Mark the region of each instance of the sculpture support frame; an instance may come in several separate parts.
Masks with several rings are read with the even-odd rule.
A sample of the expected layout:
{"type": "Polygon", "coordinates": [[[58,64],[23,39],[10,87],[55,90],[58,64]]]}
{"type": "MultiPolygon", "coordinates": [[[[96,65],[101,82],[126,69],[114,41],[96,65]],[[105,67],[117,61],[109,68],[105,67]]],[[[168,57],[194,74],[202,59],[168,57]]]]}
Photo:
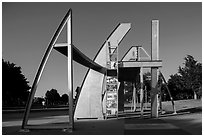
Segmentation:
{"type": "Polygon", "coordinates": [[[70,13],[70,18],[67,23],[67,41],[68,45],[67,50],[67,63],[68,69],[67,73],[68,77],[67,75],[68,81],[67,80],[68,84],[68,90],[69,94],[68,92],[69,98],[69,125],[68,129],[72,130],[74,128],[73,111],[73,50],[72,43],[73,45],[72,40],[72,13],[70,13]]]}
{"type": "Polygon", "coordinates": [[[72,10],[70,8],[69,10],[62,20],[59,26],[53,36],[49,44],[43,57],[39,67],[36,74],[33,84],[31,88],[31,93],[30,91],[29,97],[27,101],[27,102],[24,115],[22,123],[21,129],[25,129],[27,125],[28,121],[28,118],[30,111],[33,99],[34,99],[34,96],[36,92],[37,87],[41,77],[43,71],[48,59],[51,52],[60,34],[68,20],[71,14],[72,10]]]}
{"type": "MultiPolygon", "coordinates": [[[[158,75],[158,67],[151,67],[151,93],[152,91],[151,98],[151,117],[158,117],[158,91],[157,87],[158,75]]],[[[159,20],[152,20],[152,32],[151,36],[152,34],[151,45],[152,43],[151,48],[151,60],[159,60],[159,20]]]]}
{"type": "MultiPolygon", "coordinates": [[[[31,90],[26,106],[26,110],[24,115],[21,129],[28,129],[27,122],[28,124],[28,118],[35,93],[43,71],[50,54],[60,34],[66,23],[67,23],[67,53],[67,65],[68,69],[67,74],[68,80],[67,85],[68,83],[69,105],[69,123],[68,127],[64,127],[65,131],[67,129],[71,131],[74,129],[74,113],[78,118],[85,117],[90,118],[94,117],[97,118],[101,118],[103,115],[102,109],[97,106],[102,106],[101,97],[99,97],[103,91],[96,92],[91,92],[100,88],[103,90],[104,78],[106,76],[102,73],[89,69],[85,78],[86,86],[84,89],[82,85],[82,95],[83,99],[79,100],[77,105],[81,105],[74,112],[73,105],[73,50],[76,50],[72,43],[72,10],[70,9],[65,16],[54,34],[46,50],[36,74],[31,90]],[[99,81],[94,87],[86,83],[91,83],[94,81],[99,81]],[[85,99],[89,102],[87,103],[81,102],[85,99]],[[84,114],[84,108],[88,110],[86,114],[84,114]],[[83,98],[87,96],[91,96],[87,98],[83,98]]],[[[136,64],[131,62],[132,66],[131,67],[141,67],[140,78],[142,88],[143,84],[143,73],[142,68],[146,66],[147,67],[151,67],[152,82],[151,84],[152,88],[151,101],[151,117],[158,117],[158,96],[157,89],[158,69],[161,65],[161,62],[159,60],[159,20],[152,20],[152,42],[151,49],[152,47],[151,60],[153,62],[148,62],[140,61],[136,60],[136,64]],[[152,64],[155,63],[157,64],[152,64]]],[[[119,24],[113,32],[108,38],[106,42],[104,43],[94,59],[95,65],[105,69],[106,63],[103,59],[107,57],[102,53],[105,53],[106,49],[105,47],[108,41],[112,42],[113,45],[119,42],[121,42],[125,35],[129,32],[131,25],[130,23],[122,23],[124,24],[119,24]]],[[[141,117],[143,114],[143,90],[141,87],[141,112],[141,117]]],[[[128,62],[122,62],[123,67],[127,67],[128,62]]],[[[137,55],[139,52],[137,46],[137,55]]],[[[83,85],[85,85],[83,81],[83,85]]]]}

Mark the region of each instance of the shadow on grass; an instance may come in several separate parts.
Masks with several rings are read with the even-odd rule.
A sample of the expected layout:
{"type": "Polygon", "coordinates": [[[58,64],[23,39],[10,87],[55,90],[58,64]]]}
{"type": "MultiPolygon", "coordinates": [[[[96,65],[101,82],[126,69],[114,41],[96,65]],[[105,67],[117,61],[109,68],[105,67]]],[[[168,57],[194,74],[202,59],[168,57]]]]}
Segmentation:
{"type": "Polygon", "coordinates": [[[202,112],[202,107],[197,107],[193,108],[184,109],[177,111],[178,113],[181,112],[186,112],[195,113],[202,112]]]}
{"type": "Polygon", "coordinates": [[[187,114],[192,113],[202,113],[202,107],[193,107],[195,108],[190,108],[178,110],[177,111],[176,110],[177,114],[173,114],[175,113],[172,111],[167,111],[163,114],[159,116],[163,116],[162,117],[173,115],[182,115],[189,113],[187,114]]]}

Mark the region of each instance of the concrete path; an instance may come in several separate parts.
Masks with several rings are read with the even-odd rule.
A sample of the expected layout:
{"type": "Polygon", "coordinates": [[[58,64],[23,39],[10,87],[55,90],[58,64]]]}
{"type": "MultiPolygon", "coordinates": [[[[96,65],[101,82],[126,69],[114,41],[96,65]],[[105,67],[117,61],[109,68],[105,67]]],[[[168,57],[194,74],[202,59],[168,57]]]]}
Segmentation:
{"type": "MultiPolygon", "coordinates": [[[[52,129],[36,130],[30,130],[30,132],[19,132],[21,125],[21,120],[8,121],[2,122],[2,134],[5,135],[29,134],[32,135],[58,135],[62,134],[83,135],[181,135],[198,134],[202,134],[202,124],[201,113],[196,113],[192,114],[176,115],[169,116],[165,116],[158,118],[150,119],[149,116],[143,118],[137,117],[139,116],[128,118],[122,118],[116,119],[116,118],[105,120],[80,120],[75,122],[75,130],[71,133],[67,132],[63,132],[62,129],[57,130],[52,129]]],[[[37,127],[50,126],[55,126],[64,125],[65,127],[68,123],[68,116],[51,116],[53,117],[48,117],[34,118],[29,120],[29,124],[36,125],[40,125],[37,127]]]]}
{"type": "MultiPolygon", "coordinates": [[[[69,118],[69,116],[64,115],[62,116],[53,116],[47,117],[37,118],[33,118],[29,120],[28,121],[28,125],[39,125],[43,124],[56,123],[68,122],[69,118]]],[[[12,121],[6,121],[2,122],[2,127],[8,127],[17,126],[21,126],[22,124],[22,120],[14,120],[12,121]]]]}
{"type": "Polygon", "coordinates": [[[202,113],[200,112],[198,113],[192,113],[181,115],[172,116],[164,117],[166,116],[159,118],[168,123],[171,123],[185,131],[191,134],[196,135],[202,135],[202,113]]]}
{"type": "Polygon", "coordinates": [[[126,119],[125,122],[125,130],[124,134],[129,135],[185,135],[190,134],[186,132],[179,127],[175,126],[174,124],[168,123],[161,119],[157,118],[153,119],[146,118],[144,119],[126,119]]]}

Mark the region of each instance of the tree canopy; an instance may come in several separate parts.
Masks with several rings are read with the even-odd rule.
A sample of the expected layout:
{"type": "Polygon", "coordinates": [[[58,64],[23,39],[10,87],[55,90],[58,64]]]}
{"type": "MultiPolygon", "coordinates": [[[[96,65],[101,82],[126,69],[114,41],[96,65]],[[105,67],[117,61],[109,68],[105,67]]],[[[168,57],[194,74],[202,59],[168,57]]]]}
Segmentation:
{"type": "MultiPolygon", "coordinates": [[[[202,64],[197,62],[192,55],[186,55],[188,56],[184,58],[185,62],[183,63],[184,65],[183,67],[179,66],[178,73],[175,74],[170,76],[170,78],[168,82],[168,86],[173,93],[176,97],[178,99],[187,99],[192,98],[197,99],[197,96],[202,86],[202,64]]],[[[201,96],[200,93],[199,95],[201,96]]]]}
{"type": "Polygon", "coordinates": [[[46,104],[49,105],[53,105],[58,104],[60,100],[60,96],[56,89],[50,89],[52,90],[48,90],[45,94],[46,104]]]}
{"type": "Polygon", "coordinates": [[[21,67],[16,66],[16,64],[12,63],[11,63],[8,61],[4,61],[4,59],[2,59],[2,96],[3,102],[2,100],[3,106],[14,106],[25,105],[26,102],[29,94],[30,85],[29,87],[28,83],[29,83],[23,74],[22,75],[21,67]]]}
{"type": "Polygon", "coordinates": [[[61,97],[61,102],[66,105],[67,103],[68,105],[69,98],[67,94],[63,94],[61,97]]]}

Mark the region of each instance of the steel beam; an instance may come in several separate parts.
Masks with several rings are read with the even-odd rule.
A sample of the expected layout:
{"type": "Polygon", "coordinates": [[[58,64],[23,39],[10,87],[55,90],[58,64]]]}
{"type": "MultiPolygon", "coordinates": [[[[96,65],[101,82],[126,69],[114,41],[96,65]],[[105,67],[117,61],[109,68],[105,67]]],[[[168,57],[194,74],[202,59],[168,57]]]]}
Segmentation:
{"type": "Polygon", "coordinates": [[[68,85],[69,105],[69,130],[72,130],[74,127],[73,110],[73,56],[72,39],[72,11],[70,14],[70,17],[67,23],[67,41],[68,45],[67,50],[68,48],[67,53],[67,57],[68,55],[67,59],[68,71],[67,75],[68,81],[68,85]]]}
{"type": "MultiPolygon", "coordinates": [[[[158,74],[158,67],[151,67],[151,117],[158,117],[158,92],[157,88],[158,74]]],[[[151,45],[152,43],[151,48],[151,59],[154,60],[159,60],[159,20],[152,20],[152,32],[151,36],[152,34],[151,42],[152,40],[151,45]]]]}
{"type": "MultiPolygon", "coordinates": [[[[73,45],[72,44],[73,56],[73,61],[75,61],[80,64],[84,66],[92,69],[101,73],[105,74],[107,70],[106,68],[93,61],[93,60],[88,57],[73,45]]],[[[57,43],[56,45],[55,43],[54,49],[56,50],[67,57],[68,56],[67,53],[67,48],[68,44],[66,43],[57,43]]]]}
{"type": "Polygon", "coordinates": [[[137,67],[147,68],[156,67],[162,67],[162,61],[156,60],[158,61],[136,61],[138,62],[130,61],[126,61],[120,62],[119,68],[122,67],[129,67],[127,68],[132,67],[134,67],[132,68],[137,67]]]}
{"type": "Polygon", "coordinates": [[[157,72],[158,74],[157,69],[158,68],[151,68],[151,117],[158,117],[158,96],[157,81],[158,77],[157,72]]]}
{"type": "Polygon", "coordinates": [[[152,43],[151,48],[151,59],[154,60],[159,60],[159,20],[152,20],[152,28],[151,33],[152,31],[151,45],[152,43]]]}
{"type": "Polygon", "coordinates": [[[143,112],[144,108],[143,110],[144,102],[144,97],[143,84],[143,69],[141,66],[140,71],[140,82],[141,86],[140,91],[140,105],[141,117],[143,117],[143,112]]]}
{"type": "Polygon", "coordinates": [[[133,82],[133,102],[132,100],[133,106],[133,112],[136,112],[137,98],[137,93],[136,89],[137,91],[136,86],[136,82],[133,82]]]}

